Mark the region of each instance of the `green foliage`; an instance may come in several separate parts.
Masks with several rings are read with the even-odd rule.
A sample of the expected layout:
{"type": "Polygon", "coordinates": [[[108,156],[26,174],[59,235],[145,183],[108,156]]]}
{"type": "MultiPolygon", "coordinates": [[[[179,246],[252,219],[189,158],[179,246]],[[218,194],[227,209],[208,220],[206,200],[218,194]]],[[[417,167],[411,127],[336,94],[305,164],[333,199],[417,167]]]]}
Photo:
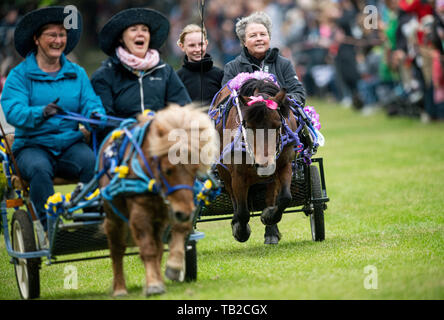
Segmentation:
{"type": "Polygon", "coordinates": [[[40,0],[39,3],[39,7],[45,7],[49,6],[56,5],[58,1],[56,0],[40,0]]]}
{"type": "MultiPolygon", "coordinates": [[[[416,120],[401,118],[387,118],[382,112],[365,118],[354,111],[320,101],[310,101],[320,114],[326,145],[317,152],[324,160],[328,196],[330,200],[325,216],[326,240],[320,243],[311,241],[309,219],[302,213],[286,214],[279,225],[283,238],[277,246],[264,246],[263,241],[264,228],[258,217],[251,220],[252,235],[247,243],[238,243],[232,238],[229,220],[198,224],[198,229],[205,232],[206,237],[198,243],[198,281],[191,283],[174,283],[167,281],[167,294],[149,299],[391,299],[444,299],[444,218],[443,213],[444,161],[443,123],[425,125],[416,120]],[[366,289],[366,280],[371,275],[364,270],[368,265],[377,269],[377,289],[366,289]]],[[[43,265],[41,272],[41,298],[46,299],[109,299],[112,278],[111,261],[103,260],[72,263],[78,270],[78,290],[64,290],[64,264],[49,266],[43,265]]],[[[125,257],[125,271],[129,292],[128,299],[143,299],[144,271],[138,255],[125,257]]],[[[4,243],[0,240],[0,299],[19,299],[13,268],[4,249],[4,243]]]]}

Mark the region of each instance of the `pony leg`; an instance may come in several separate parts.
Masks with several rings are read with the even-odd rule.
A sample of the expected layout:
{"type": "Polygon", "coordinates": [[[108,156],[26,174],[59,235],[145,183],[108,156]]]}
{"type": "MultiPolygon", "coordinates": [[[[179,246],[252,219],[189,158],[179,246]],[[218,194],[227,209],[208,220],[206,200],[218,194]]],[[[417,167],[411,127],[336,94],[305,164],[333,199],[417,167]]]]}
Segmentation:
{"type": "Polygon", "coordinates": [[[232,183],[232,192],[233,190],[232,199],[234,212],[231,224],[232,228],[232,233],[235,239],[240,242],[244,242],[248,240],[251,233],[251,229],[248,223],[250,218],[250,214],[247,203],[248,187],[245,183],[239,183],[245,179],[242,178],[238,179],[233,179],[233,181],[238,181],[238,183],[232,183]]]}
{"type": "Polygon", "coordinates": [[[278,228],[278,225],[276,224],[272,224],[274,225],[265,226],[264,240],[264,244],[278,244],[281,238],[281,234],[278,228]]]}
{"type": "Polygon", "coordinates": [[[192,227],[191,223],[177,223],[172,226],[171,233],[171,237],[169,243],[169,254],[168,259],[166,265],[165,276],[169,279],[175,281],[182,281],[184,274],[185,243],[186,237],[191,231],[192,227]]]}
{"type": "Polygon", "coordinates": [[[133,239],[140,250],[140,257],[144,264],[146,276],[146,282],[144,291],[146,296],[157,294],[161,294],[165,292],[165,287],[161,273],[161,262],[163,251],[163,247],[162,236],[164,228],[164,224],[160,222],[154,223],[150,215],[153,213],[148,211],[147,207],[142,205],[144,202],[138,202],[135,197],[126,203],[131,202],[130,209],[130,219],[129,223],[133,239]]]}
{"type": "Polygon", "coordinates": [[[285,210],[291,201],[292,197],[290,188],[291,184],[291,173],[292,175],[291,162],[279,170],[277,179],[271,184],[267,191],[267,208],[264,209],[261,215],[261,220],[264,225],[270,226],[276,224],[281,220],[283,211],[285,210]]]}
{"type": "Polygon", "coordinates": [[[109,217],[110,215],[114,215],[113,213],[109,214],[107,212],[107,217],[104,224],[104,229],[108,239],[109,248],[112,261],[113,277],[113,296],[119,296],[126,295],[127,293],[123,269],[123,258],[126,248],[126,227],[123,221],[113,216],[109,217]]]}

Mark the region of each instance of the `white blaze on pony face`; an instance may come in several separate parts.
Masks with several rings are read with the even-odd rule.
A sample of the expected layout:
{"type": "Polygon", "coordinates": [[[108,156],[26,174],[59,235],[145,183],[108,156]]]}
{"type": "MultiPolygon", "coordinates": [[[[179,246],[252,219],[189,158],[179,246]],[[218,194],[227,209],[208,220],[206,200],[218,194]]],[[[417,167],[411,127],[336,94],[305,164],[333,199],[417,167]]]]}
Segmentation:
{"type": "Polygon", "coordinates": [[[131,26],[124,30],[122,34],[122,41],[127,50],[132,54],[140,58],[144,58],[148,50],[150,41],[150,34],[149,29],[146,25],[142,24],[137,24],[131,26]]]}
{"type": "Polygon", "coordinates": [[[276,167],[276,162],[277,140],[279,137],[279,132],[275,129],[255,129],[253,135],[253,130],[247,130],[252,132],[251,134],[247,134],[248,143],[254,148],[253,151],[255,159],[254,160],[258,176],[266,177],[274,174],[276,167]]]}

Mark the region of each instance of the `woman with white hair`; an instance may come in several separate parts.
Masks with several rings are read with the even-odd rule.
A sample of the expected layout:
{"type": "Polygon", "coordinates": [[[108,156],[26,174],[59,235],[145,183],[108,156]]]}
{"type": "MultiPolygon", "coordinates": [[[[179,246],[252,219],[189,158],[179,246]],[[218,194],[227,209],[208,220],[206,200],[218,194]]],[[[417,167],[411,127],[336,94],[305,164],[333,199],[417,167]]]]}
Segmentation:
{"type": "Polygon", "coordinates": [[[230,80],[237,76],[239,73],[246,72],[264,71],[275,75],[280,87],[287,89],[288,96],[296,101],[302,108],[305,104],[305,90],[302,84],[299,80],[293,67],[291,61],[279,54],[279,48],[270,48],[271,31],[272,23],[270,18],[265,12],[256,12],[248,16],[240,19],[236,24],[236,33],[241,43],[243,49],[240,55],[225,65],[224,72],[224,77],[222,81],[223,86],[230,80]]]}

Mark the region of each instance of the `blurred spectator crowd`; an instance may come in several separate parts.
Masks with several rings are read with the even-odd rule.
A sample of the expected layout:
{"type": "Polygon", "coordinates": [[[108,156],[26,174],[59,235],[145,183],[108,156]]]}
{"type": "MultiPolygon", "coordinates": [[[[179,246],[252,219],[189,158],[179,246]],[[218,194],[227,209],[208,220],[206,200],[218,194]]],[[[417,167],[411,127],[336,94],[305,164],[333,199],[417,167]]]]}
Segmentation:
{"type": "MultiPolygon", "coordinates": [[[[89,2],[87,11],[80,5],[86,1],[79,1],[79,8],[84,15],[86,24],[92,23],[95,33],[89,33],[91,46],[97,43],[94,37],[109,17],[119,10],[133,6],[147,6],[161,11],[169,18],[171,25],[169,40],[161,55],[178,70],[182,62],[183,54],[177,46],[176,42],[183,27],[190,23],[201,24],[202,13],[209,40],[208,50],[217,66],[222,67],[237,56],[241,50],[240,43],[235,34],[235,24],[237,19],[256,11],[265,11],[272,19],[271,47],[278,47],[282,55],[292,60],[298,75],[306,89],[308,98],[314,96],[334,100],[346,107],[353,107],[367,115],[378,108],[384,108],[389,115],[406,115],[420,118],[425,122],[444,118],[444,0],[179,0],[147,1],[99,0],[89,2]]],[[[14,56],[8,41],[18,13],[4,14],[0,25],[0,56],[2,76],[7,74],[6,59],[14,56]]],[[[77,1],[70,1],[74,6],[77,1]]]]}

